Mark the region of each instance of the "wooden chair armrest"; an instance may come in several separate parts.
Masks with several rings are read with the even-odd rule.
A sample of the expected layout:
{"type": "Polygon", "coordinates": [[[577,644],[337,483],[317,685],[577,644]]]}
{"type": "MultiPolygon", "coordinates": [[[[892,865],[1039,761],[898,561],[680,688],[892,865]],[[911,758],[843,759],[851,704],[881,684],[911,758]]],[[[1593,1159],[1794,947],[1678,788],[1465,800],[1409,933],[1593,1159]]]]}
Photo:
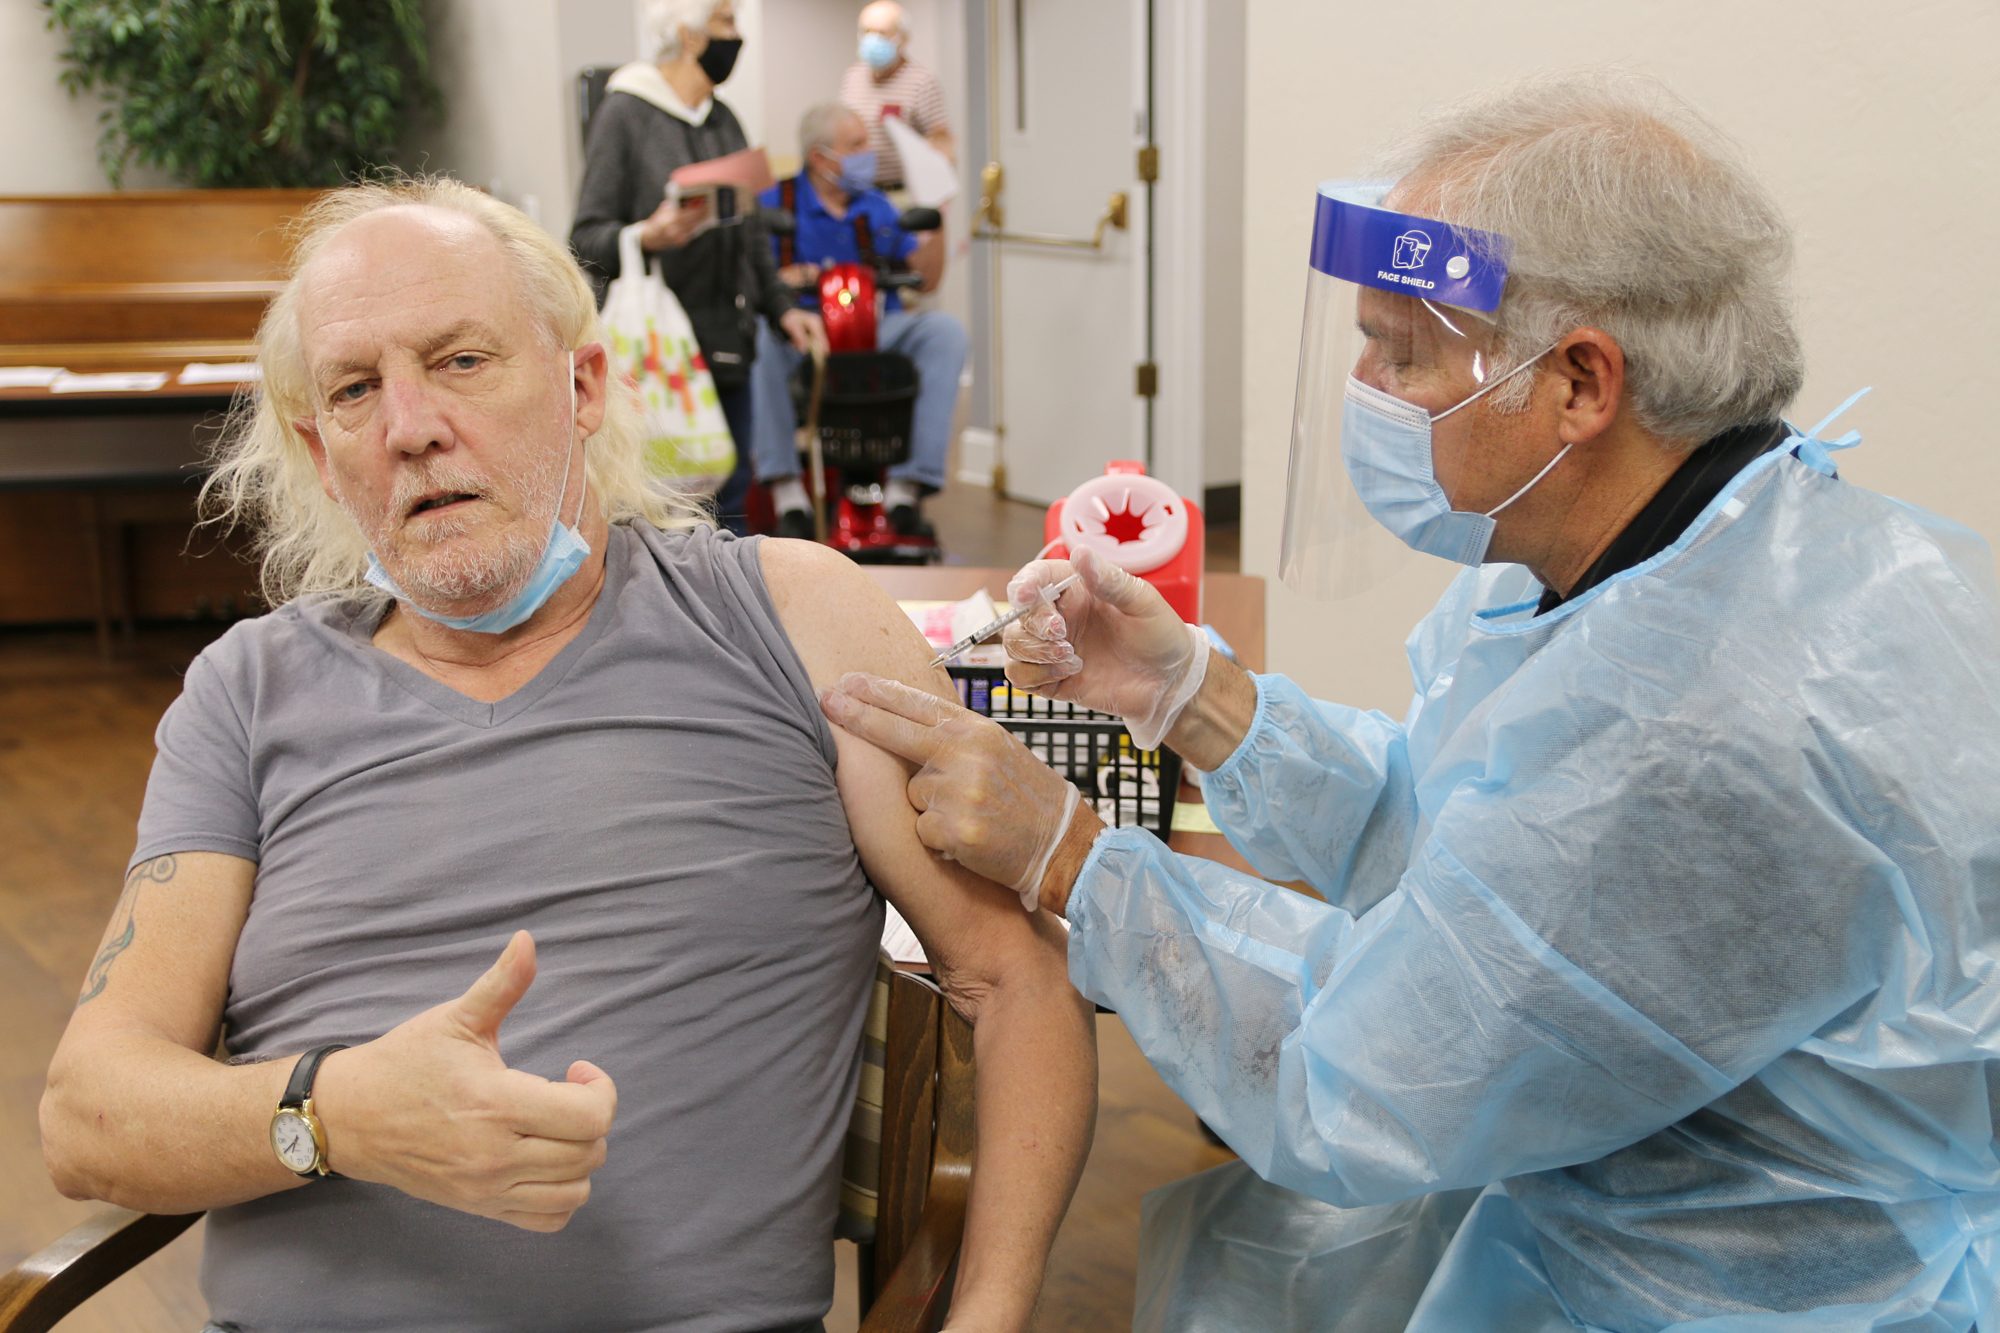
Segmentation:
{"type": "Polygon", "coordinates": [[[949,1201],[933,1201],[925,1207],[918,1230],[900,1263],[860,1325],[860,1333],[928,1333],[937,1327],[948,1304],[963,1233],[965,1211],[963,1198],[949,1201]]]}
{"type": "Polygon", "coordinates": [[[973,1029],[948,1003],[940,1001],[937,1049],[936,1122],[927,1192],[916,1233],[861,1324],[861,1333],[930,1333],[939,1328],[948,1308],[962,1240],[973,1172],[976,1140],[973,1029]]]}
{"type": "Polygon", "coordinates": [[[45,1333],[75,1307],[172,1241],[203,1215],[153,1215],[112,1207],[101,1210],[0,1277],[0,1333],[45,1333]]]}

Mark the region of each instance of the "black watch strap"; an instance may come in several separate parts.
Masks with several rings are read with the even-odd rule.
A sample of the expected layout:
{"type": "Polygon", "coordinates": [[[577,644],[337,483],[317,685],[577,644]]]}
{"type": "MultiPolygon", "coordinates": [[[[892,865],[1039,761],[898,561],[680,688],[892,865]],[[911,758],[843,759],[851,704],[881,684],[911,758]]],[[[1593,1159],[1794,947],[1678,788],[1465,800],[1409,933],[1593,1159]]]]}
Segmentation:
{"type": "Polygon", "coordinates": [[[325,1058],[331,1054],[349,1048],[346,1044],[327,1044],[308,1050],[297,1062],[279,1104],[281,1108],[300,1108],[310,1098],[317,1073],[325,1058]]]}

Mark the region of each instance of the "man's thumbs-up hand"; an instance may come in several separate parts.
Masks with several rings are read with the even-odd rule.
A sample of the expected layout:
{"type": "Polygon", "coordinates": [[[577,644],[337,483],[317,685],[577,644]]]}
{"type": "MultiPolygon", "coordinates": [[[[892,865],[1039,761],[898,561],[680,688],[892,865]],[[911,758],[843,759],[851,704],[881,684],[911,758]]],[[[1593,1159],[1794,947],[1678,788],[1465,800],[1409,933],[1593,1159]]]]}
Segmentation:
{"type": "Polygon", "coordinates": [[[513,1007],[531,986],[537,972],[537,961],[532,937],[527,931],[517,931],[495,963],[460,996],[433,1011],[458,1022],[472,1039],[480,1041],[497,1054],[498,1029],[513,1007]]]}
{"type": "Polygon", "coordinates": [[[559,1231],[590,1195],[590,1174],[603,1163],[617,1101],[615,1085],[601,1069],[581,1059],[570,1066],[563,1084],[507,1068],[498,1053],[498,1029],[536,978],[533,937],[518,931],[496,962],[461,995],[414,1017],[376,1040],[327,1057],[317,1077],[313,1104],[326,1132],[328,1165],[342,1175],[389,1185],[420,1198],[536,1231],[559,1231]]]}

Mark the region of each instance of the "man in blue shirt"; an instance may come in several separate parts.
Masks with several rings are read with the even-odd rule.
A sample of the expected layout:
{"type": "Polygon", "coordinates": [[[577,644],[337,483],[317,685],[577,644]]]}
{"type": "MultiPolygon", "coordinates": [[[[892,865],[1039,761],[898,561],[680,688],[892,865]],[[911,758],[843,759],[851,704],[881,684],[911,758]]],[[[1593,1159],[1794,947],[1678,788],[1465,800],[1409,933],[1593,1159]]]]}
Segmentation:
{"type": "MultiPolygon", "coordinates": [[[[942,279],[945,257],[942,231],[915,236],[897,226],[898,209],[874,184],[875,155],[867,149],[866,127],[855,112],[834,102],[809,108],[798,131],[806,162],[798,176],[764,193],[759,201],[767,207],[790,207],[798,224],[786,255],[785,237],[778,240],[781,280],[803,290],[799,303],[817,309],[816,279],[824,266],[863,261],[856,219],[866,222],[872,252],[905,262],[923,278],[918,291],[932,291],[942,279]]],[[[890,469],[885,499],[891,525],[900,533],[930,535],[918,509],[922,497],[942,487],[949,434],[969,342],[962,325],[943,311],[905,311],[896,292],[888,292],[877,341],[881,350],[903,354],[915,363],[919,385],[912,424],[910,458],[890,469]]],[[[760,326],[758,354],[752,368],[752,452],[757,477],[770,488],[779,516],[779,536],[811,538],[813,529],[808,496],[800,480],[794,411],[788,385],[803,355],[767,326],[760,326]]]]}

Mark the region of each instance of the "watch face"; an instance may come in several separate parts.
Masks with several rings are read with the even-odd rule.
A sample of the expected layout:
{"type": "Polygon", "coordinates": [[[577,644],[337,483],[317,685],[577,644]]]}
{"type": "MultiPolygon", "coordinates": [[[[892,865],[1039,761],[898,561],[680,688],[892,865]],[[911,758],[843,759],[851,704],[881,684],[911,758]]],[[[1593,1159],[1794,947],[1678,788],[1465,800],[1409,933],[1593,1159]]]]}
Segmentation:
{"type": "Polygon", "coordinates": [[[303,1173],[313,1169],[318,1158],[318,1150],[310,1125],[302,1115],[292,1110],[283,1110],[274,1116],[270,1131],[272,1145],[280,1162],[295,1173],[303,1173]]]}

